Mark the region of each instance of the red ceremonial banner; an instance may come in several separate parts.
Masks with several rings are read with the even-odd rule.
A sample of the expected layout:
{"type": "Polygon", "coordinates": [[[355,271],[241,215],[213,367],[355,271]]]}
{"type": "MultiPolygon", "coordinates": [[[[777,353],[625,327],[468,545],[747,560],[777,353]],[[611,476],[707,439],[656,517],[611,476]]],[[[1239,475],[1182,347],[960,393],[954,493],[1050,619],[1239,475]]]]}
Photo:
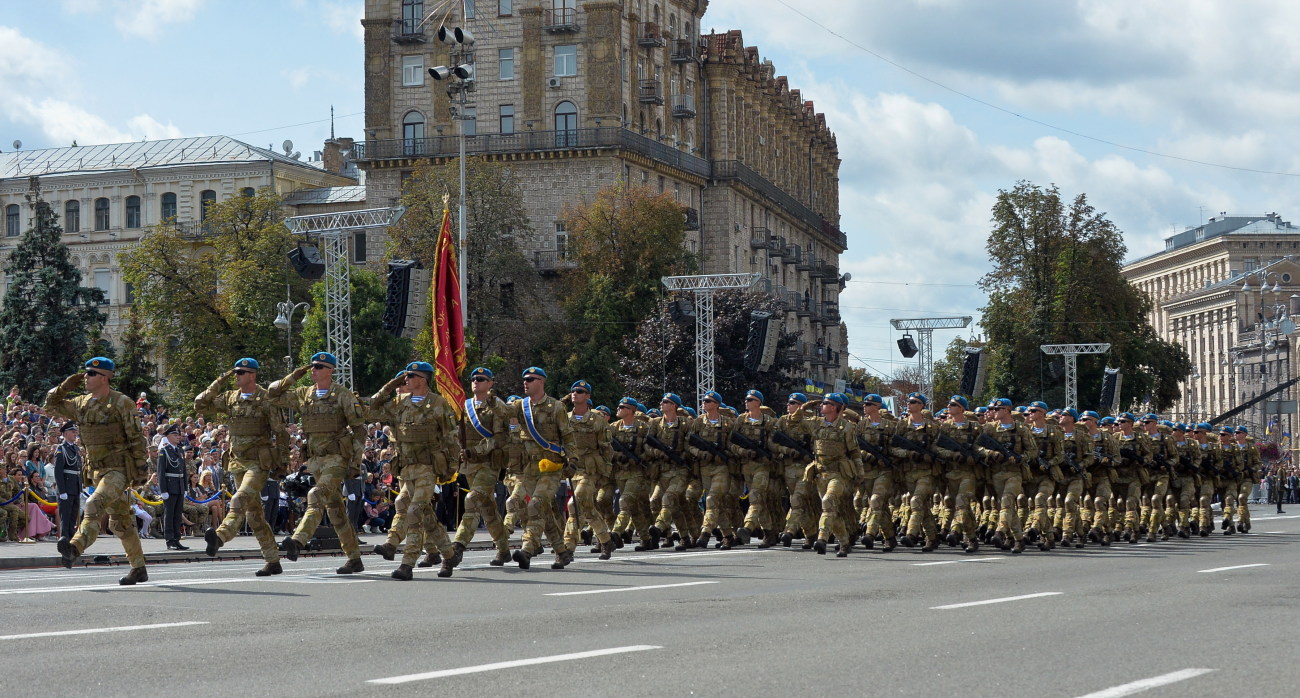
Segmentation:
{"type": "Polygon", "coordinates": [[[456,245],[452,231],[449,208],[444,208],[444,215],[436,246],[432,285],[432,329],[435,348],[434,355],[435,381],[437,390],[459,413],[463,412],[466,396],[460,377],[466,368],[466,351],[456,245]]]}

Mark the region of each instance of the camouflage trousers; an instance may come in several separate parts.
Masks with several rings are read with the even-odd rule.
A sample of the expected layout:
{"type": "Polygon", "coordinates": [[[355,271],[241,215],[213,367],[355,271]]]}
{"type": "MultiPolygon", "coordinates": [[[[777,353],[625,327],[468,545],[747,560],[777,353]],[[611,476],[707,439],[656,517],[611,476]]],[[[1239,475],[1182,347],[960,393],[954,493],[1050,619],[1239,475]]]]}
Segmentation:
{"type": "Polygon", "coordinates": [[[852,498],[852,485],[845,475],[836,471],[823,471],[818,475],[817,482],[818,492],[821,498],[822,513],[818,528],[818,539],[824,542],[833,534],[846,551],[852,539],[849,532],[851,522],[844,520],[845,501],[852,498]]]}
{"type": "Polygon", "coordinates": [[[525,529],[521,549],[531,554],[536,554],[542,546],[543,534],[557,554],[566,550],[562,537],[562,531],[557,517],[556,498],[561,476],[561,471],[541,472],[536,464],[536,459],[532,459],[533,463],[527,466],[519,478],[519,486],[528,498],[526,505],[520,512],[521,522],[525,529]]]}
{"type": "Polygon", "coordinates": [[[432,465],[418,464],[404,464],[401,471],[401,487],[394,503],[394,516],[385,542],[395,546],[404,539],[402,564],[414,565],[422,551],[439,551],[445,558],[453,555],[453,549],[445,528],[435,515],[432,502],[435,491],[436,479],[432,465]]]}
{"type": "Polygon", "coordinates": [[[268,562],[278,562],[279,552],[273,531],[265,518],[265,513],[261,500],[261,493],[268,477],[268,472],[260,468],[253,467],[235,474],[237,488],[229,503],[229,509],[224,520],[216,530],[218,537],[224,542],[228,542],[236,536],[246,520],[259,545],[264,560],[268,562]]]}
{"type": "Polygon", "coordinates": [[[481,520],[485,525],[498,551],[509,552],[508,534],[499,514],[495,498],[496,472],[489,467],[481,467],[467,478],[468,486],[465,501],[465,508],[454,540],[468,547],[481,520]]]}
{"type": "Polygon", "coordinates": [[[343,483],[346,477],[347,466],[341,454],[311,457],[306,463],[317,484],[308,492],[306,509],[292,537],[301,545],[305,546],[315,533],[318,526],[326,514],[337,535],[342,549],[349,559],[359,559],[361,554],[354,524],[349,518],[342,494],[343,483]]]}
{"type": "Polygon", "coordinates": [[[109,528],[121,541],[131,568],[145,567],[145,559],[126,490],[128,485],[126,473],[117,469],[99,473],[94,492],[87,500],[79,528],[70,541],[78,552],[83,552],[93,545],[99,534],[99,519],[106,512],[109,518],[109,528]]]}
{"type": "Polygon", "coordinates": [[[636,531],[643,543],[648,543],[650,539],[648,531],[653,522],[650,501],[650,484],[643,470],[639,467],[621,469],[615,472],[615,484],[620,492],[619,497],[620,512],[613,528],[614,532],[620,535],[625,531],[636,531]]]}

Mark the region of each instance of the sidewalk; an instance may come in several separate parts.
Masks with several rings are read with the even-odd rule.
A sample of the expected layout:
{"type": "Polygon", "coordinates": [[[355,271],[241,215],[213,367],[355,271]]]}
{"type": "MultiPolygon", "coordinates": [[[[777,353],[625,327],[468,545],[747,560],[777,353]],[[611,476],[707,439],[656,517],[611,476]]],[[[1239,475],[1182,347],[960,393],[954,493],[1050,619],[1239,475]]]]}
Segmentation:
{"type": "MultiPolygon", "coordinates": [[[[215,560],[230,560],[261,559],[260,548],[252,535],[240,535],[225,544],[214,559],[205,555],[206,544],[202,536],[184,538],[181,543],[191,549],[187,551],[168,551],[164,539],[142,539],[141,543],[148,564],[176,562],[197,562],[215,560]]],[[[61,566],[61,559],[56,549],[56,537],[50,537],[43,541],[30,543],[0,542],[0,570],[9,569],[55,567],[61,566]]],[[[120,541],[111,533],[105,531],[79,560],[78,565],[125,565],[127,561],[120,541]]],[[[358,534],[363,555],[370,555],[374,546],[387,540],[385,534],[358,534]]],[[[479,528],[467,550],[492,550],[494,546],[486,530],[479,528]]],[[[316,552],[302,551],[302,557],[329,557],[342,555],[339,550],[316,552]]],[[[512,548],[519,546],[522,530],[510,535],[512,548]]],[[[277,542],[282,541],[285,535],[276,535],[277,542]]],[[[449,539],[455,532],[448,532],[449,539]]]]}

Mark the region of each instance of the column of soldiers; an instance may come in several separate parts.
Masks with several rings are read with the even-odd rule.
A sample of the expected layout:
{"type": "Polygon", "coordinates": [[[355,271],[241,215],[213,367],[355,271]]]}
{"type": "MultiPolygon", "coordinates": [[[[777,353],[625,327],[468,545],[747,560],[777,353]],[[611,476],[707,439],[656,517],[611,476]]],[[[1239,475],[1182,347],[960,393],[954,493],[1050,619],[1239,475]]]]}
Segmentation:
{"type": "MultiPolygon", "coordinates": [[[[591,384],[576,380],[562,401],[546,394],[546,371],[534,366],[523,371],[524,395],[501,399],[489,368],[471,371],[470,396],[458,411],[430,387],[436,371],[428,362],[412,362],[374,395],[364,399],[332,381],[336,357],[321,351],[307,364],[263,389],[256,359],[243,358],[195,399],[195,411],[228,419],[232,448],[228,465],[238,484],[225,521],[205,534],[211,557],[247,523],[260,543],[266,563],[257,576],[281,574],[280,554],[294,562],[328,516],[347,559],[338,574],[363,572],[360,545],[343,499],[343,480],[357,476],[366,419],[390,424],[398,453],[390,468],[402,484],[388,538],[372,551],[387,560],[403,557],[392,578],[410,581],[414,568],[442,564],[437,576],[450,577],[482,521],[497,551],[492,567],[512,562],[524,569],[549,546],[555,571],[572,563],[580,540],[602,559],[636,540],[635,550],[716,548],[793,546],[846,557],[856,544],[871,548],[962,546],[971,555],[987,544],[1019,555],[1032,543],[1040,550],[1209,536],[1215,529],[1213,500],[1221,502],[1220,530],[1226,535],[1251,530],[1247,498],[1261,468],[1260,454],[1246,429],[1175,423],[1125,412],[1113,418],[1071,408],[1052,411],[1043,401],[1016,408],[1005,397],[973,410],[959,394],[933,413],[926,395],[910,393],[902,416],[893,416],[874,393],[855,406],[840,392],[811,401],[804,393],[790,393],[783,416],[766,406],[761,391],[747,391],[743,409],[732,408],[713,390],[702,396],[698,414],[670,392],[651,410],[633,397],[621,398],[614,412],[594,405],[591,384]],[[314,480],[298,528],[277,547],[258,500],[268,477],[281,477],[289,458],[284,414],[297,413],[305,439],[302,465],[314,480]],[[466,492],[463,513],[453,539],[433,513],[439,487],[460,481],[466,492]],[[508,494],[502,518],[495,502],[499,482],[508,494]],[[509,534],[523,528],[522,544],[511,552],[509,534]],[[310,372],[312,386],[294,386],[310,372]]],[[[86,453],[81,474],[96,487],[75,534],[64,531],[58,547],[68,568],[95,541],[101,512],[124,543],[132,568],[123,585],[148,580],[138,537],[129,517],[126,489],[146,479],[145,446],[132,402],[107,386],[115,366],[100,356],[49,393],[46,408],[79,424],[86,453]],[[87,395],[68,397],[84,381],[87,395]]],[[[160,479],[169,477],[174,454],[165,447],[156,466],[160,479]]]]}

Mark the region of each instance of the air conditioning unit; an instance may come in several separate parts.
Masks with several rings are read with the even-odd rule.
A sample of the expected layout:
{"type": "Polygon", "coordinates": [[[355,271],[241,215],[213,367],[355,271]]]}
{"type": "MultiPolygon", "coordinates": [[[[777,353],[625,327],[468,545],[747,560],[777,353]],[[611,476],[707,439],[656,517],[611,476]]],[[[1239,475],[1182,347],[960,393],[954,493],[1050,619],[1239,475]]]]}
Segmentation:
{"type": "Polygon", "coordinates": [[[562,80],[558,77],[549,77],[547,80],[547,86],[550,88],[558,88],[562,86],[562,80]]]}

